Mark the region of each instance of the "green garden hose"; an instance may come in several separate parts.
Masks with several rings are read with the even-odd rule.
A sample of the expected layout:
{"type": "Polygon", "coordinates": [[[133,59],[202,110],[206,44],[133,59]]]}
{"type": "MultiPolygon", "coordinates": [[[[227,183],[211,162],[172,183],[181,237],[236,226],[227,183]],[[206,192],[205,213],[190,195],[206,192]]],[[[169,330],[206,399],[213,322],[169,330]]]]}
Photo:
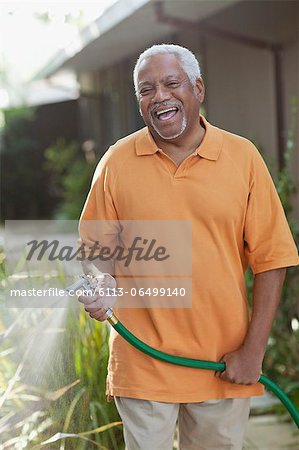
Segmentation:
{"type": "MultiPolygon", "coordinates": [[[[189,367],[218,371],[225,371],[225,363],[215,362],[182,357],[162,352],[146,344],[135,336],[122,324],[114,314],[110,308],[107,312],[108,317],[107,320],[120,335],[128,342],[137,349],[150,356],[159,360],[173,364],[189,367]]],[[[260,375],[259,381],[270,391],[276,395],[289,412],[294,422],[299,429],[299,412],[294,404],[283,390],[274,382],[264,375],[260,375]]]]}

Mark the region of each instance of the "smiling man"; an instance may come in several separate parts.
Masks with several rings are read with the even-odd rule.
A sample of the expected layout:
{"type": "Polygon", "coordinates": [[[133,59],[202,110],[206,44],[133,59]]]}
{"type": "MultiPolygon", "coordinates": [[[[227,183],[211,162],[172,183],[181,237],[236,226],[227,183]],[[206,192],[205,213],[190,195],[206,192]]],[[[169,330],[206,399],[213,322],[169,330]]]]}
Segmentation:
{"type": "MultiPolygon", "coordinates": [[[[81,216],[80,229],[83,242],[101,241],[101,236],[89,236],[83,224],[91,220],[192,220],[192,308],[159,308],[118,309],[117,316],[138,337],[162,351],[192,358],[223,361],[227,364],[223,374],[166,364],[137,351],[112,330],[107,382],[107,396],[114,399],[123,422],[127,450],[171,450],[177,420],[179,431],[179,449],[184,450],[226,449],[241,450],[250,404],[250,396],[263,394],[263,388],[258,382],[269,334],[278,304],[287,266],[298,265],[298,255],[280,202],[267,168],[254,145],[246,139],[215,127],[199,114],[204,97],[204,87],[198,62],[190,51],[178,45],[154,45],[141,54],[134,69],[134,83],[140,111],[146,127],[122,139],[109,149],[98,165],[89,195],[81,216]],[[244,273],[249,265],[254,273],[253,311],[249,321],[244,273]]],[[[92,318],[102,321],[106,319],[107,304],[103,298],[96,296],[80,298],[92,318]]]]}

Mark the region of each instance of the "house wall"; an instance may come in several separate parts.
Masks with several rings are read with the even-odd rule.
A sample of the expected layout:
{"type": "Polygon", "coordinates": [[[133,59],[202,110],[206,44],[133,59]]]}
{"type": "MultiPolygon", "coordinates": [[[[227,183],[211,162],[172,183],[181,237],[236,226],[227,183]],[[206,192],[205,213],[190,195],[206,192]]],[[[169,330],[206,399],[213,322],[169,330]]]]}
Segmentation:
{"type": "Polygon", "coordinates": [[[111,144],[125,135],[134,131],[144,125],[139,113],[136,98],[135,100],[132,76],[132,67],[134,67],[135,57],[118,62],[119,63],[100,72],[83,73],[79,74],[78,78],[80,85],[80,107],[83,126],[81,132],[81,140],[92,139],[96,144],[96,151],[99,156],[103,154],[111,144]]]}
{"type": "Polygon", "coordinates": [[[249,138],[255,142],[266,154],[274,158],[277,153],[276,118],[275,95],[273,64],[273,58],[270,52],[266,50],[261,50],[228,40],[211,37],[207,39],[206,50],[206,74],[207,96],[207,109],[210,120],[222,128],[249,138]]]}

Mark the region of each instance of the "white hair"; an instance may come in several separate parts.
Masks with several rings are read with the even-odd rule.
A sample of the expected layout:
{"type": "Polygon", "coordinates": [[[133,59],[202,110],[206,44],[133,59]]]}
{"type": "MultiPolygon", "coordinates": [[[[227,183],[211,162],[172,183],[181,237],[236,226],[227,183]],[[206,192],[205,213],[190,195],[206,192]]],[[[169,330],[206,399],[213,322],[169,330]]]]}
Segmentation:
{"type": "Polygon", "coordinates": [[[154,45],[142,52],[138,58],[134,68],[133,74],[133,78],[135,91],[136,96],[138,97],[138,75],[140,66],[143,61],[148,58],[158,54],[170,54],[174,55],[178,57],[181,63],[183,69],[186,73],[192,85],[195,86],[197,78],[201,78],[201,72],[199,64],[195,56],[191,51],[184,47],[178,45],[172,44],[157,44],[159,45],[154,45]]]}

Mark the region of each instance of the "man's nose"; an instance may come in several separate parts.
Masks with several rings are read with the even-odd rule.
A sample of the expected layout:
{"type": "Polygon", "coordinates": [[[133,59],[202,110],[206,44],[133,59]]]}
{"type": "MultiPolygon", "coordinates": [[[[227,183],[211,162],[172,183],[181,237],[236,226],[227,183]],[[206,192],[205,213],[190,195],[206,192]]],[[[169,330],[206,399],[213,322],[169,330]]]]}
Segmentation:
{"type": "Polygon", "coordinates": [[[154,102],[161,102],[169,99],[170,97],[170,93],[166,86],[160,85],[156,85],[155,92],[153,99],[154,102]]]}

